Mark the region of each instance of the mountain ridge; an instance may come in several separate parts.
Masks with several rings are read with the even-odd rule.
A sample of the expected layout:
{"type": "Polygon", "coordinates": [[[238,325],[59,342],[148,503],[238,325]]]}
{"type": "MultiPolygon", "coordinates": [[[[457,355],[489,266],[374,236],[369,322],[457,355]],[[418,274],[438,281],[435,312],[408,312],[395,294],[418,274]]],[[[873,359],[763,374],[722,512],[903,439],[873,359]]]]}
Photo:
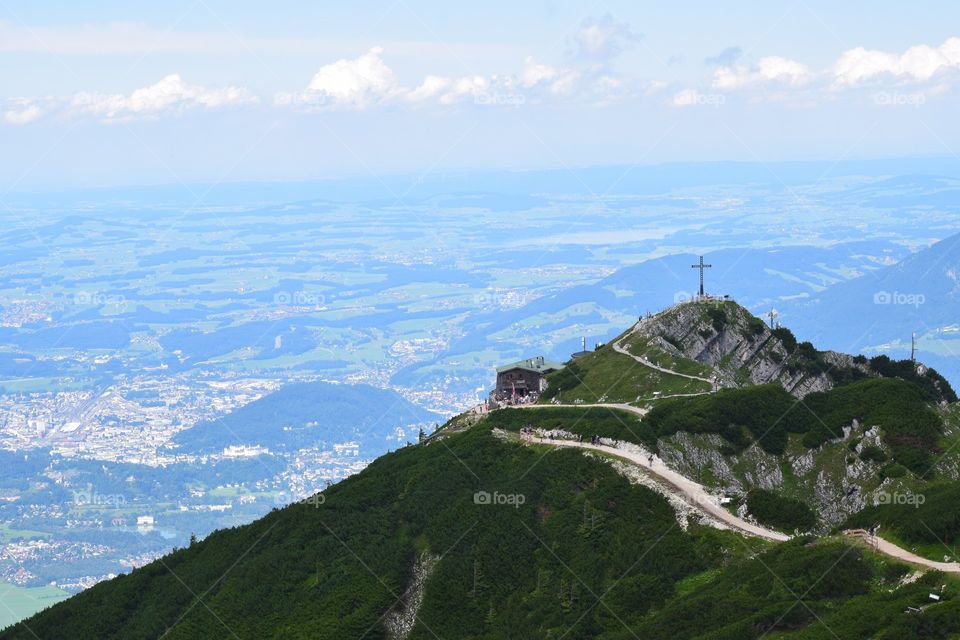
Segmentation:
{"type": "MultiPolygon", "coordinates": [[[[742,343],[776,340],[772,353],[790,341],[723,300],[724,319],[708,312],[717,302],[702,300],[683,309],[699,309],[697,317],[662,318],[620,335],[625,354],[606,345],[550,376],[542,405],[457,416],[421,443],[379,457],[367,469],[306,500],[276,510],[249,525],[222,530],[124,576],[106,581],[0,633],[0,638],[192,638],[239,637],[420,639],[425,638],[714,638],[807,637],[946,638],[960,631],[960,580],[933,570],[909,579],[911,567],[853,540],[831,534],[849,513],[822,514],[817,498],[833,498],[851,478],[871,478],[870,490],[907,491],[927,485],[921,473],[878,477],[882,464],[866,454],[899,456],[917,445],[916,437],[886,442],[887,431],[904,426],[883,402],[907,397],[946,435],[960,433],[960,420],[946,424],[936,396],[947,392],[918,373],[892,368],[910,380],[878,373],[835,377],[814,367],[817,351],[796,353],[798,344],[778,366],[782,371],[795,362],[806,377],[833,386],[792,396],[785,386],[799,383],[768,368],[762,347],[742,343]],[[741,489],[731,508],[746,518],[798,522],[796,509],[815,507],[819,536],[800,533],[784,543],[767,542],[715,527],[694,512],[678,512],[663,495],[631,480],[605,453],[551,447],[523,434],[596,437],[655,448],[670,468],[719,492],[741,489]],[[609,393],[589,389],[577,375],[596,381],[642,372],[611,388],[643,411],[628,413],[590,403],[609,393]],[[806,414],[776,420],[780,405],[797,407],[812,404],[828,420],[847,425],[838,436],[806,414]],[[692,397],[667,398],[655,392],[679,384],[697,387],[692,397]],[[835,477],[841,484],[817,485],[818,470],[832,477],[837,456],[845,470],[835,477]],[[814,479],[812,493],[804,493],[803,464],[814,479]],[[791,586],[771,589],[770,572],[791,586]],[[713,389],[711,374],[730,387],[713,389]],[[936,590],[941,600],[931,605],[927,596],[936,590]],[[909,607],[925,611],[922,617],[907,613],[909,607]]],[[[958,512],[956,522],[943,517],[941,534],[960,534],[960,510],[947,498],[940,503],[958,512]]],[[[867,504],[861,492],[850,505],[859,511],[867,504]]]]}

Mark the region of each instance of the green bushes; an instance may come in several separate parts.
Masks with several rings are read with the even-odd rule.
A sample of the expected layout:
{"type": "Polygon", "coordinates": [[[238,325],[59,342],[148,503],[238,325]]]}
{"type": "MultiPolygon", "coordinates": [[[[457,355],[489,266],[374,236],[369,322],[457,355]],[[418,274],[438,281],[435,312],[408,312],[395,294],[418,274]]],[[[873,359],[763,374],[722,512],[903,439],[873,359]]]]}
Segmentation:
{"type": "Polygon", "coordinates": [[[773,384],[740,389],[730,389],[706,396],[665,401],[655,407],[644,420],[658,437],[666,436],[681,431],[696,433],[716,433],[724,437],[735,451],[740,451],[757,441],[768,452],[778,454],[784,452],[787,442],[787,428],[789,424],[782,419],[795,410],[796,400],[779,385],[773,384]]]}
{"type": "Polygon", "coordinates": [[[883,432],[883,441],[890,449],[893,460],[920,476],[927,477],[932,471],[931,466],[932,454],[937,451],[937,442],[943,430],[942,420],[930,406],[923,391],[914,384],[903,380],[870,378],[824,392],[810,394],[804,400],[804,404],[817,419],[808,422],[809,428],[804,437],[804,444],[812,448],[838,436],[843,427],[855,419],[866,425],[879,425],[883,432]]]}
{"type": "Polygon", "coordinates": [[[927,486],[919,493],[905,493],[881,494],[881,504],[868,507],[850,517],[843,528],[869,528],[878,522],[906,542],[917,544],[938,544],[954,545],[960,542],[960,483],[943,483],[927,486]]]}
{"type": "Polygon", "coordinates": [[[296,503],[245,526],[214,533],[206,539],[115,580],[106,581],[37,615],[27,623],[0,633],[0,638],[222,638],[334,638],[387,637],[382,620],[410,583],[414,561],[423,550],[441,558],[430,576],[411,638],[485,638],[594,637],[622,629],[621,620],[634,624],[673,595],[675,582],[705,569],[708,558],[676,524],[674,511],[659,494],[631,484],[606,463],[571,450],[548,452],[501,441],[491,435],[489,425],[479,425],[469,431],[383,456],[361,472],[325,491],[323,503],[296,503]],[[524,497],[514,504],[475,500],[478,492],[524,497]],[[594,594],[604,594],[617,617],[598,607],[594,594]]]}
{"type": "Polygon", "coordinates": [[[657,405],[643,421],[658,438],[682,431],[697,433],[715,433],[724,437],[734,451],[741,451],[755,442],[769,453],[780,454],[784,452],[790,433],[803,434],[803,444],[811,449],[842,436],[844,427],[856,420],[865,425],[880,425],[883,441],[890,450],[892,459],[919,476],[930,477],[932,456],[937,450],[937,441],[942,432],[942,421],[928,403],[922,390],[914,384],[902,380],[867,378],[828,391],[810,394],[800,402],[776,384],[726,390],[699,398],[671,400],[657,405]]]}
{"type": "Polygon", "coordinates": [[[868,462],[883,462],[887,460],[887,456],[883,449],[875,445],[867,445],[861,448],[860,456],[861,460],[868,462]]]}
{"type": "Polygon", "coordinates": [[[798,345],[797,339],[789,329],[784,327],[778,327],[772,330],[772,333],[775,338],[779,339],[788,353],[795,351],[798,345]]]}
{"type": "Polygon", "coordinates": [[[750,513],[762,524],[786,531],[791,532],[795,530],[807,531],[813,528],[816,523],[815,515],[808,505],[799,500],[788,498],[772,491],[761,489],[754,489],[747,495],[747,506],[750,513]]]}
{"type": "Polygon", "coordinates": [[[900,464],[892,463],[887,465],[881,469],[880,474],[882,478],[889,478],[893,479],[900,478],[906,475],[908,471],[906,467],[900,464]]]}
{"type": "Polygon", "coordinates": [[[748,321],[748,328],[750,332],[750,335],[754,338],[758,336],[763,335],[766,329],[766,325],[763,321],[756,317],[751,316],[748,321]]]}
{"type": "MultiPolygon", "coordinates": [[[[782,545],[754,559],[731,565],[713,580],[694,591],[674,599],[639,626],[617,638],[706,638],[755,639],[817,624],[816,616],[824,615],[824,609],[834,602],[837,606],[868,593],[875,573],[859,549],[840,544],[815,543],[809,538],[801,538],[782,545]],[[803,602],[798,605],[798,597],[802,594],[803,602]]],[[[842,637],[860,637],[857,633],[842,637]]]]}
{"type": "Polygon", "coordinates": [[[709,308],[706,313],[711,322],[711,324],[716,332],[722,331],[725,327],[728,321],[726,314],[723,309],[717,308],[709,308]]]}
{"type": "Polygon", "coordinates": [[[899,378],[913,383],[923,390],[925,397],[931,401],[957,402],[958,398],[948,381],[934,369],[926,369],[922,374],[918,372],[916,363],[910,360],[894,361],[884,354],[870,359],[869,363],[872,370],[882,376],[890,378],[899,378]]]}

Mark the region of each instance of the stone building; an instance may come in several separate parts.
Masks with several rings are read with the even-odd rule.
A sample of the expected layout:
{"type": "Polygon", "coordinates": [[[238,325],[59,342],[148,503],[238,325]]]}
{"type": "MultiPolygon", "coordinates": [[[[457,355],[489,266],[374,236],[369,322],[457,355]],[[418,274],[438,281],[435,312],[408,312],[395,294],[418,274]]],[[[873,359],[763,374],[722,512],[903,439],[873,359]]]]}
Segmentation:
{"type": "Polygon", "coordinates": [[[563,368],[564,364],[548,360],[541,356],[537,356],[502,366],[497,368],[496,387],[494,394],[495,398],[508,401],[524,399],[531,395],[539,395],[546,387],[546,375],[552,372],[563,368]]]}

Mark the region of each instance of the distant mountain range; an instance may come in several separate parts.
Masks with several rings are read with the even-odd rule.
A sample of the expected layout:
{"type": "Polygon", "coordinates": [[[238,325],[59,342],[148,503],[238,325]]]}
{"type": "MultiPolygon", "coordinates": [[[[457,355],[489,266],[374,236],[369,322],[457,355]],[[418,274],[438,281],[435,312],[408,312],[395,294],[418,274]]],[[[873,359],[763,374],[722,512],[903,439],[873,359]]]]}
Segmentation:
{"type": "MultiPolygon", "coordinates": [[[[730,249],[707,253],[704,260],[713,266],[706,271],[707,292],[717,295],[727,294],[769,323],[768,311],[776,308],[778,321],[790,324],[798,338],[839,351],[872,355],[883,353],[900,358],[909,357],[911,331],[918,334],[918,356],[960,387],[960,233],[913,254],[901,244],[889,240],[842,243],[828,247],[795,246],[763,248],[730,249]]],[[[426,368],[486,349],[510,347],[510,327],[536,325],[544,337],[579,327],[589,344],[607,341],[615,335],[608,328],[610,318],[622,321],[693,297],[697,291],[696,254],[675,254],[623,268],[593,284],[578,286],[538,299],[522,307],[475,315],[465,321],[466,335],[435,360],[414,364],[397,373],[393,381],[401,385],[415,379],[426,368]]],[[[569,337],[543,350],[546,356],[561,360],[579,349],[579,338],[569,337]]],[[[529,340],[517,340],[512,356],[529,356],[529,340]]]]}
{"type": "Polygon", "coordinates": [[[960,233],[907,257],[895,265],[872,271],[858,278],[836,284],[808,298],[789,301],[780,305],[783,320],[789,323],[800,336],[831,348],[849,351],[890,352],[901,357],[909,355],[911,334],[917,333],[919,358],[935,366],[955,382],[960,381],[960,233]]]}
{"type": "MultiPolygon", "coordinates": [[[[571,287],[510,310],[499,309],[473,314],[464,320],[464,335],[434,359],[410,365],[394,375],[393,382],[399,385],[414,384],[430,367],[454,367],[461,371],[470,370],[472,363],[463,356],[490,351],[509,352],[502,360],[531,356],[529,328],[534,326],[544,355],[562,361],[579,348],[580,335],[585,336],[589,345],[611,339],[618,329],[638,316],[691,298],[697,293],[698,272],[690,267],[700,258],[693,254],[674,254],[622,268],[593,284],[571,287]],[[556,341],[555,335],[565,336],[556,341]],[[525,332],[515,331],[522,326],[525,332]]],[[[704,260],[714,266],[706,271],[707,292],[714,294],[729,294],[742,305],[761,316],[774,307],[780,308],[785,300],[810,298],[837,284],[884,268],[909,255],[909,250],[901,244],[890,241],[861,241],[824,247],[798,246],[729,249],[708,253],[704,260]]],[[[473,375],[489,377],[489,370],[478,367],[473,375]]]]}
{"type": "Polygon", "coordinates": [[[379,452],[405,443],[404,439],[397,440],[397,429],[408,430],[413,425],[440,422],[439,415],[416,406],[395,392],[366,385],[351,385],[322,382],[289,384],[216,420],[204,422],[175,435],[174,442],[184,451],[195,453],[214,453],[232,445],[258,445],[273,449],[293,450],[310,446],[327,446],[344,441],[355,441],[365,450],[369,447],[379,452]]]}

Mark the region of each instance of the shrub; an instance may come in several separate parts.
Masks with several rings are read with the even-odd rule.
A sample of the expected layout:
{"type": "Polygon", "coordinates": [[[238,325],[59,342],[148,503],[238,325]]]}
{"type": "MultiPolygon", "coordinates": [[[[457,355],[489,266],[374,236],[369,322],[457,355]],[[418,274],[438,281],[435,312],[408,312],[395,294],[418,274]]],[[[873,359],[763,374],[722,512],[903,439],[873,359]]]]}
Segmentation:
{"type": "Polygon", "coordinates": [[[707,310],[707,315],[711,321],[713,328],[718,332],[722,331],[725,327],[727,323],[727,316],[723,309],[713,308],[707,310]]]}
{"type": "Polygon", "coordinates": [[[866,445],[861,450],[860,457],[863,461],[870,462],[884,462],[887,460],[887,456],[883,449],[875,445],[866,445]]]}
{"type": "Polygon", "coordinates": [[[772,330],[772,334],[781,341],[788,353],[792,352],[797,348],[798,343],[793,333],[788,329],[784,327],[779,327],[772,330]]]}
{"type": "Polygon", "coordinates": [[[789,531],[798,530],[805,531],[814,527],[816,523],[816,518],[813,512],[807,504],[799,500],[785,497],[773,491],[761,489],[754,489],[748,494],[747,501],[748,510],[757,520],[763,524],[789,531]]]}
{"type": "Polygon", "coordinates": [[[721,435],[733,450],[740,451],[756,442],[767,452],[777,454],[784,452],[790,433],[803,434],[803,444],[810,449],[842,436],[844,427],[857,420],[862,424],[879,425],[883,431],[883,442],[892,460],[920,476],[930,476],[932,458],[942,431],[942,421],[916,385],[900,380],[868,378],[828,391],[809,394],[801,404],[780,386],[775,384],[725,390],[705,396],[664,401],[653,408],[644,421],[659,438],[681,431],[696,433],[713,433],[721,435]]]}
{"type": "Polygon", "coordinates": [[[918,372],[916,363],[910,360],[903,360],[895,361],[884,355],[880,355],[869,360],[870,368],[883,377],[894,378],[899,378],[913,383],[923,390],[927,398],[934,401],[956,402],[958,398],[948,381],[934,369],[930,368],[925,370],[922,374],[918,372]]]}
{"type": "Polygon", "coordinates": [[[905,476],[907,473],[907,468],[900,464],[892,463],[881,469],[880,474],[882,478],[899,478],[905,476]]]}
{"type": "Polygon", "coordinates": [[[754,337],[762,335],[765,332],[766,326],[763,321],[755,317],[751,317],[748,323],[748,328],[752,336],[754,337]]]}

